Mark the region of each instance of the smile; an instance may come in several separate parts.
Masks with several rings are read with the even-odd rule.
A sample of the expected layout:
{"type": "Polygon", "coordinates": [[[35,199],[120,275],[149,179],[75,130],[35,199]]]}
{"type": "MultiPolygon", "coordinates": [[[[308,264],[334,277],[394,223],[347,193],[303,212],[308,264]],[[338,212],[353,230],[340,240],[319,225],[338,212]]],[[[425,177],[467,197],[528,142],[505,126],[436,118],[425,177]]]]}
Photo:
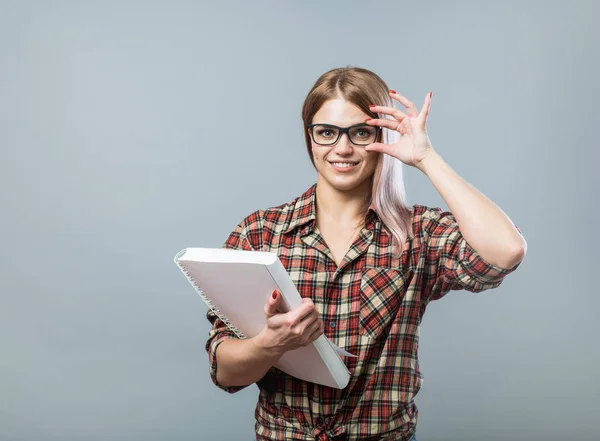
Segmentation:
{"type": "Polygon", "coordinates": [[[335,170],[340,171],[348,171],[354,168],[358,165],[358,162],[330,162],[330,163],[335,170]]]}

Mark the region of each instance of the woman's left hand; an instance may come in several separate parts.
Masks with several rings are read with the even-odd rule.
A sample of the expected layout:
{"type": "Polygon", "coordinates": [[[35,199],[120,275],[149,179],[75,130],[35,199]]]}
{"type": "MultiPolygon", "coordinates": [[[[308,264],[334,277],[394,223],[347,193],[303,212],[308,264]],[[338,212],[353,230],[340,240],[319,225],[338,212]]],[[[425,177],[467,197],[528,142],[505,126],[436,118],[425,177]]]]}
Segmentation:
{"type": "Polygon", "coordinates": [[[426,129],[426,124],[431,101],[432,92],[427,94],[422,109],[418,112],[415,104],[400,94],[390,91],[390,97],[399,102],[407,109],[405,113],[394,107],[378,106],[369,107],[373,112],[389,115],[395,119],[373,119],[367,120],[367,124],[382,127],[399,132],[402,136],[395,144],[374,143],[366,147],[367,151],[382,152],[396,158],[405,164],[419,168],[425,158],[434,153],[426,129]]]}

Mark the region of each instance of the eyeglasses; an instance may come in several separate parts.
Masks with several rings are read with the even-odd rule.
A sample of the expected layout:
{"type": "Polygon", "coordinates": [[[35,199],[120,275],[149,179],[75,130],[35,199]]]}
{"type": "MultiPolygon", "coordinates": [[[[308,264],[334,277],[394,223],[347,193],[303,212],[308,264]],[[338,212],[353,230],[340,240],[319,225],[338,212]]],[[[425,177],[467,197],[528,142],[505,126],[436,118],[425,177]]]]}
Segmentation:
{"type": "Polygon", "coordinates": [[[342,134],[346,133],[351,143],[360,146],[366,146],[375,142],[381,127],[368,125],[361,123],[345,128],[340,127],[328,124],[312,124],[308,125],[313,141],[318,145],[327,146],[336,144],[340,138],[342,134]]]}

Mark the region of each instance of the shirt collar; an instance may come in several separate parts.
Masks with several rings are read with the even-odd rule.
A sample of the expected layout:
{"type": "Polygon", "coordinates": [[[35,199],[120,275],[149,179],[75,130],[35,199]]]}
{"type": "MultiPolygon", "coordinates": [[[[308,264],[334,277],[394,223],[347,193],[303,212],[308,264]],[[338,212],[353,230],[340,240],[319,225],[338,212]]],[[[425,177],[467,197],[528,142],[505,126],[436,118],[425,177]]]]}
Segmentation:
{"type": "MultiPolygon", "coordinates": [[[[293,203],[291,207],[291,214],[289,223],[283,231],[285,235],[300,227],[305,227],[302,233],[304,234],[311,230],[314,226],[316,215],[316,183],[315,183],[299,197],[293,203]]],[[[372,229],[379,220],[379,217],[376,212],[373,205],[371,203],[366,216],[366,224],[367,228],[372,229]]]]}

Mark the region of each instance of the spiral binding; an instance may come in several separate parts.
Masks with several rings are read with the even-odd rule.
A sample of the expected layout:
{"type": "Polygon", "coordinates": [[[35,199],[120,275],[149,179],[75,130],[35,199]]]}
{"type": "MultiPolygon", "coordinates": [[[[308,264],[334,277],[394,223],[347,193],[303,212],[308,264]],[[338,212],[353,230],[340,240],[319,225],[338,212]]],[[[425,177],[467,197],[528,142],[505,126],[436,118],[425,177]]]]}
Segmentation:
{"type": "Polygon", "coordinates": [[[221,312],[203,292],[196,282],[185,268],[178,260],[185,252],[186,250],[184,249],[175,256],[174,261],[189,282],[194,288],[197,293],[210,309],[238,338],[242,339],[246,338],[245,334],[238,328],[230,322],[228,318],[221,312]]]}

